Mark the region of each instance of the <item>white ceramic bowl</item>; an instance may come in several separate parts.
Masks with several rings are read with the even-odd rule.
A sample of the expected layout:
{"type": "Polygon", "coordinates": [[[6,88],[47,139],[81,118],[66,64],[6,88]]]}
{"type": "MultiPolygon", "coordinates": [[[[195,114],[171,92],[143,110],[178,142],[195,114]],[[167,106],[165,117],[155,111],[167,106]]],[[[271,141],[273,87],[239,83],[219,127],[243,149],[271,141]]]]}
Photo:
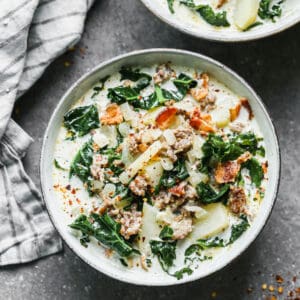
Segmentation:
{"type": "Polygon", "coordinates": [[[141,0],[148,9],[155,15],[163,21],[173,27],[183,32],[196,37],[211,40],[223,42],[239,42],[255,40],[279,33],[300,22],[300,0],[285,0],[292,4],[294,8],[283,14],[282,17],[278,19],[275,23],[269,22],[260,26],[258,26],[248,31],[233,31],[225,29],[214,29],[213,26],[202,26],[194,22],[191,22],[190,18],[185,18],[185,20],[179,19],[174,15],[171,14],[167,6],[164,2],[168,0],[141,0]]]}
{"type": "Polygon", "coordinates": [[[280,167],[280,158],[277,138],[270,118],[260,99],[250,86],[240,77],[222,64],[202,55],[186,51],[169,49],[151,49],[134,52],[120,56],[100,64],[95,68],[76,82],[66,93],[60,101],[51,118],[46,131],[42,148],[40,171],[42,190],[44,198],[48,211],[53,223],[63,239],[72,250],[87,263],[96,269],[112,277],[126,282],[143,285],[172,285],[195,280],[209,275],[224,267],[242,253],[256,238],[265,224],[270,214],[276,197],[279,179],[280,167]],[[264,199],[261,205],[260,210],[252,226],[231,247],[230,251],[226,251],[227,254],[205,262],[205,267],[199,268],[190,276],[186,276],[181,281],[163,273],[155,274],[141,270],[133,270],[125,268],[117,261],[110,260],[104,257],[97,247],[85,249],[70,232],[68,226],[68,220],[61,208],[60,201],[54,191],[53,186],[52,172],[55,144],[59,130],[62,124],[63,116],[70,108],[73,103],[78,99],[101,78],[118,71],[122,65],[141,66],[169,61],[174,63],[204,70],[208,72],[238,94],[248,98],[265,139],[267,156],[269,161],[269,179],[264,199]]]}

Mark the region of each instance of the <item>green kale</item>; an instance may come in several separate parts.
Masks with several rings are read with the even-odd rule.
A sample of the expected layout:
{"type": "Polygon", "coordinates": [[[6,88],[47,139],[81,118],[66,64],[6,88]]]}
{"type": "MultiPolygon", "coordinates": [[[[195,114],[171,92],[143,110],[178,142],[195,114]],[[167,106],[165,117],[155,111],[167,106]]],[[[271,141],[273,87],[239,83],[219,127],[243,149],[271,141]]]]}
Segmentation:
{"type": "Polygon", "coordinates": [[[218,12],[220,13],[215,13],[212,8],[208,5],[200,5],[196,7],[196,10],[206,22],[214,26],[221,27],[228,27],[231,25],[230,24],[227,19],[227,15],[226,11],[218,12]]]}
{"type": "Polygon", "coordinates": [[[92,129],[98,128],[100,126],[99,119],[98,111],[95,105],[88,105],[90,106],[85,106],[77,107],[71,110],[64,115],[64,123],[63,123],[66,128],[72,135],[73,136],[82,136],[88,133],[92,129]]]}
{"type": "Polygon", "coordinates": [[[159,238],[163,240],[170,240],[172,238],[173,234],[173,230],[172,228],[168,226],[164,226],[159,235],[159,238]]]}
{"type": "Polygon", "coordinates": [[[78,151],[71,164],[70,170],[69,174],[70,178],[75,175],[85,184],[87,185],[87,189],[91,195],[92,193],[92,178],[90,172],[90,167],[92,163],[93,159],[93,150],[92,145],[93,143],[91,139],[90,141],[86,142],[79,151],[78,151]]]}
{"type": "Polygon", "coordinates": [[[119,71],[121,75],[121,80],[128,80],[132,81],[136,83],[134,87],[133,85],[133,89],[138,92],[147,87],[150,83],[152,79],[153,78],[149,75],[145,73],[142,73],[138,70],[134,70],[130,68],[126,67],[122,67],[120,71],[119,71]]]}
{"type": "Polygon", "coordinates": [[[202,159],[201,163],[199,167],[200,171],[207,173],[207,172],[213,168],[220,162],[224,162],[237,159],[241,155],[247,151],[248,151],[254,155],[259,154],[262,156],[264,155],[264,148],[261,146],[259,146],[260,139],[256,137],[253,133],[242,133],[244,134],[235,135],[227,140],[229,141],[224,141],[222,137],[211,133],[205,143],[203,144],[202,149],[204,155],[202,159]]]}
{"type": "Polygon", "coordinates": [[[108,89],[108,93],[107,96],[113,103],[122,104],[128,101],[128,102],[136,100],[138,100],[140,96],[139,97],[139,92],[134,89],[130,87],[119,86],[117,87],[108,89]]]}
{"type": "Polygon", "coordinates": [[[187,170],[185,165],[185,161],[183,158],[179,158],[175,163],[173,169],[169,171],[164,171],[162,176],[160,179],[159,183],[155,188],[155,193],[158,193],[162,187],[166,188],[170,188],[174,186],[179,182],[189,177],[189,174],[187,170]]]}
{"type": "Polygon", "coordinates": [[[65,171],[68,170],[66,168],[62,167],[56,159],[54,159],[54,166],[58,169],[65,171]]]}
{"type": "Polygon", "coordinates": [[[250,176],[252,181],[255,185],[256,187],[260,187],[262,181],[264,177],[264,173],[261,165],[257,159],[253,158],[251,158],[251,159],[242,164],[242,168],[247,168],[249,171],[250,176]]]}
{"type": "Polygon", "coordinates": [[[173,276],[177,278],[177,280],[178,280],[182,279],[184,274],[190,275],[194,272],[193,271],[190,267],[185,267],[177,271],[173,274],[170,274],[173,276]]]}
{"type": "Polygon", "coordinates": [[[105,86],[105,82],[107,81],[110,76],[107,76],[99,80],[100,85],[94,87],[93,90],[94,91],[91,97],[92,98],[93,98],[99,94],[101,90],[102,91],[103,90],[105,86]]]}
{"type": "Polygon", "coordinates": [[[174,6],[173,8],[174,4],[174,0],[167,0],[168,4],[169,11],[173,14],[174,14],[174,6]]]}
{"type": "Polygon", "coordinates": [[[139,252],[129,245],[121,235],[120,232],[121,225],[105,213],[105,214],[101,216],[97,214],[92,213],[89,218],[85,215],[80,216],[71,224],[69,226],[74,229],[79,230],[85,235],[92,236],[96,238],[99,242],[115,251],[122,257],[127,257],[135,253],[139,252]]]}
{"type": "Polygon", "coordinates": [[[173,82],[176,87],[177,87],[178,91],[182,96],[182,98],[187,94],[188,90],[197,86],[197,81],[192,79],[192,78],[187,75],[183,73],[181,73],[173,82]]]}
{"type": "Polygon", "coordinates": [[[248,228],[250,225],[246,216],[242,216],[240,217],[241,221],[240,223],[232,226],[230,239],[229,240],[227,244],[227,245],[231,244],[237,240],[248,228]]]}
{"type": "Polygon", "coordinates": [[[218,193],[208,184],[203,182],[201,182],[196,186],[196,190],[201,202],[205,204],[207,204],[224,201],[227,200],[228,196],[229,189],[229,185],[226,184],[221,187],[218,193]]]}
{"type": "Polygon", "coordinates": [[[211,25],[219,27],[227,27],[231,26],[227,19],[227,13],[224,11],[216,13],[213,10],[211,6],[207,5],[196,5],[193,0],[180,0],[180,3],[188,7],[197,11],[204,20],[211,25]]]}
{"type": "Polygon", "coordinates": [[[168,272],[169,268],[174,265],[173,264],[173,263],[176,258],[176,241],[163,241],[151,240],[150,243],[151,250],[153,254],[157,256],[160,264],[162,268],[165,272],[168,272]]]}
{"type": "Polygon", "coordinates": [[[271,0],[261,0],[258,12],[259,17],[262,19],[269,19],[273,21],[274,23],[276,17],[280,17],[282,13],[282,9],[281,6],[284,1],[282,0],[279,1],[275,4],[271,6],[271,0]]]}
{"type": "Polygon", "coordinates": [[[191,8],[195,8],[196,7],[196,3],[195,5],[194,0],[180,0],[180,4],[182,4],[186,6],[191,8]]]}

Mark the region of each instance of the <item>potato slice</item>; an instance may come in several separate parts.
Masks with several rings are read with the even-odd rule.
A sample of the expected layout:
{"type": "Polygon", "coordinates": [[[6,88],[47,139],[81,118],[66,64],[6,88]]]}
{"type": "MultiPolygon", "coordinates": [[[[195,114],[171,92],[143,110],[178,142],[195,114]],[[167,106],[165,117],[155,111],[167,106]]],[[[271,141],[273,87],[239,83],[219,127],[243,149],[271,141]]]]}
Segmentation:
{"type": "Polygon", "coordinates": [[[234,16],[234,22],[237,27],[241,30],[244,30],[255,22],[257,16],[259,5],[259,0],[237,0],[234,16]]]}
{"type": "Polygon", "coordinates": [[[212,112],[212,118],[214,123],[215,123],[218,128],[223,128],[227,126],[229,124],[230,120],[230,112],[228,108],[223,106],[220,106],[212,112]]]}
{"type": "Polygon", "coordinates": [[[157,225],[156,219],[158,212],[157,208],[146,203],[144,203],[143,208],[143,212],[142,225],[141,230],[139,234],[138,243],[140,251],[146,255],[150,255],[151,253],[150,244],[149,246],[149,241],[153,239],[157,239],[161,230],[161,229],[158,224],[157,225]]]}
{"type": "Polygon", "coordinates": [[[156,187],[159,183],[161,177],[163,173],[163,168],[160,162],[161,161],[153,161],[155,162],[150,162],[149,164],[145,166],[144,171],[144,172],[146,176],[149,180],[149,182],[152,187],[156,187]]]}
{"type": "Polygon", "coordinates": [[[228,212],[224,205],[220,203],[214,203],[205,206],[204,209],[206,210],[207,214],[196,223],[192,232],[189,237],[193,243],[200,239],[206,239],[220,233],[226,229],[229,225],[229,221],[228,212]]]}
{"type": "Polygon", "coordinates": [[[162,146],[161,142],[157,141],[156,141],[143,153],[132,163],[128,166],[124,172],[119,176],[120,180],[123,184],[127,184],[130,180],[132,178],[137,174],[139,170],[143,169],[144,167],[148,162],[150,160],[161,150],[162,146]]]}

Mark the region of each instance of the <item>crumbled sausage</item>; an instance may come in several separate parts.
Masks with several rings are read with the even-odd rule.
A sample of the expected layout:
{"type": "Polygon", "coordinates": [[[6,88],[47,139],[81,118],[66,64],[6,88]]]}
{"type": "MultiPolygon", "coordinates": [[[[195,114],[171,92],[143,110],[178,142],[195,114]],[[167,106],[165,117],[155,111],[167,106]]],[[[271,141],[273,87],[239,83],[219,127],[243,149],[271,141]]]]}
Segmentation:
{"type": "Polygon", "coordinates": [[[131,210],[127,211],[121,210],[116,220],[121,224],[120,234],[126,239],[129,239],[131,235],[136,235],[139,231],[140,228],[142,224],[142,214],[141,212],[136,210],[136,205],[132,205],[131,210]]]}
{"type": "Polygon", "coordinates": [[[93,157],[93,161],[90,167],[91,175],[96,179],[102,181],[104,180],[104,167],[107,166],[108,162],[108,160],[106,156],[99,154],[95,154],[93,157]]]}
{"type": "Polygon", "coordinates": [[[176,141],[174,145],[172,146],[176,153],[187,151],[191,148],[192,144],[193,133],[192,130],[188,129],[178,129],[174,131],[174,134],[176,138],[176,141]]]}
{"type": "Polygon", "coordinates": [[[134,156],[135,155],[139,153],[140,153],[141,138],[139,134],[137,133],[130,133],[128,137],[129,148],[130,154],[131,152],[134,156]]]}
{"type": "Polygon", "coordinates": [[[159,84],[171,78],[171,77],[175,77],[176,75],[175,71],[172,69],[171,69],[169,64],[162,64],[157,67],[156,72],[153,76],[153,79],[155,84],[159,84]]]}
{"type": "Polygon", "coordinates": [[[236,187],[232,186],[230,189],[229,198],[228,204],[230,211],[236,214],[246,213],[246,200],[247,202],[246,195],[244,189],[240,187],[236,187]]]}
{"type": "Polygon", "coordinates": [[[141,196],[145,196],[145,195],[147,188],[148,184],[144,176],[138,175],[135,179],[130,182],[129,187],[132,192],[136,195],[141,196]]]}
{"type": "Polygon", "coordinates": [[[179,218],[178,222],[175,217],[176,222],[172,222],[171,227],[173,230],[173,234],[172,239],[176,240],[180,240],[185,238],[192,230],[192,218],[182,218],[182,216],[177,217],[179,218]]]}
{"type": "Polygon", "coordinates": [[[163,209],[167,206],[172,202],[172,195],[168,192],[164,191],[160,191],[158,194],[153,197],[153,200],[155,204],[155,206],[159,208],[159,209],[163,209]]]}

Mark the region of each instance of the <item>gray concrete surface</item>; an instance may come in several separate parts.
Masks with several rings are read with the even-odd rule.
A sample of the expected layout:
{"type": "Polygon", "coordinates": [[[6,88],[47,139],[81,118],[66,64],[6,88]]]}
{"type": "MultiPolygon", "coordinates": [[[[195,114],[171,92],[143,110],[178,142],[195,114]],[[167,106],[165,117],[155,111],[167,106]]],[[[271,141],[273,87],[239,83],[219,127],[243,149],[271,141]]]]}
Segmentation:
{"type": "Polygon", "coordinates": [[[95,271],[79,259],[65,246],[64,252],[26,265],[8,267],[0,269],[0,299],[181,299],[212,299],[212,292],[216,292],[216,299],[264,299],[272,293],[260,289],[263,282],[277,286],[274,275],[280,273],[285,280],[283,296],[277,297],[284,300],[292,284],[288,281],[295,275],[300,275],[300,242],[299,238],[300,226],[300,181],[299,152],[300,146],[300,26],[295,27],[279,35],[255,42],[240,44],[219,44],[196,39],[176,31],[163,23],[155,17],[137,0],[98,0],[89,14],[84,35],[78,47],[86,50],[84,55],[78,50],[66,54],[53,63],[36,85],[20,100],[15,111],[15,118],[20,125],[35,138],[35,142],[31,147],[24,161],[26,170],[39,186],[39,158],[43,134],[51,114],[61,96],[71,84],[92,67],[106,59],[132,50],[155,47],[171,47],[191,50],[208,55],[228,65],[246,79],[260,95],[268,108],[277,128],[282,152],[282,172],[280,188],[277,202],[270,219],[261,235],[241,257],[225,269],[203,280],[175,287],[138,287],[119,282],[95,271]],[[72,64],[68,67],[63,66],[66,61],[72,64]]]}

